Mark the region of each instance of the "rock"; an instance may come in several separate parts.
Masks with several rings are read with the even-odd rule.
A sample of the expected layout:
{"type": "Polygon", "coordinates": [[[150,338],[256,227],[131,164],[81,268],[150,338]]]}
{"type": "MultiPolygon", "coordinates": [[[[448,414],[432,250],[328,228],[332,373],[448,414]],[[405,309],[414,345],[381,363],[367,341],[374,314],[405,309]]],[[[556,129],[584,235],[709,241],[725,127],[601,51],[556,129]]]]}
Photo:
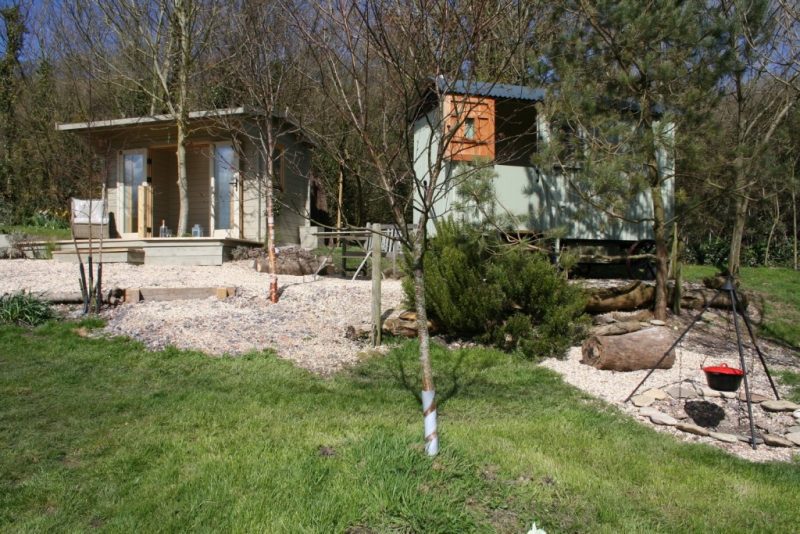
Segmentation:
{"type": "Polygon", "coordinates": [[[789,401],[783,400],[768,400],[759,404],[765,410],[771,412],[791,412],[800,409],[800,405],[789,401]]]}
{"type": "MultiPolygon", "coordinates": [[[[751,403],[761,403],[770,400],[770,398],[758,393],[751,392],[751,403]]],[[[744,391],[740,391],[738,395],[739,400],[746,401],[746,394],[744,391]]]]}
{"type": "Polygon", "coordinates": [[[668,415],[661,412],[659,412],[649,416],[650,420],[653,424],[667,426],[674,426],[678,424],[678,421],[674,418],[668,415]]]}
{"type": "Polygon", "coordinates": [[[666,326],[666,322],[662,320],[655,319],[651,319],[648,323],[654,326],[666,326]]]}
{"type": "Polygon", "coordinates": [[[794,443],[786,438],[772,434],[764,434],[763,437],[764,441],[768,446],[779,447],[793,447],[794,443]]]}
{"type": "Polygon", "coordinates": [[[800,446],[800,432],[791,432],[793,433],[789,433],[784,436],[785,439],[791,442],[795,445],[800,446]]]}
{"type": "Polygon", "coordinates": [[[736,443],[739,441],[737,436],[732,434],[716,432],[709,432],[709,436],[719,441],[727,443],[736,443]]]}
{"type": "Polygon", "coordinates": [[[610,314],[606,313],[606,314],[597,315],[593,317],[592,322],[596,325],[607,325],[612,324],[617,322],[617,319],[610,314]]]}
{"type": "Polygon", "coordinates": [[[648,321],[653,318],[653,314],[651,310],[645,309],[629,312],[612,312],[611,317],[618,321],[637,321],[644,322],[648,321]]]}
{"type": "Polygon", "coordinates": [[[661,414],[663,413],[654,408],[650,407],[642,407],[639,412],[642,416],[646,417],[650,417],[654,415],[661,414]]]}
{"type": "Polygon", "coordinates": [[[667,400],[668,396],[663,390],[656,388],[652,388],[642,393],[643,396],[647,396],[651,397],[656,400],[667,400]]]}
{"type": "Polygon", "coordinates": [[[708,430],[700,426],[688,423],[680,422],[674,427],[681,431],[701,436],[707,436],[711,433],[708,430]]]}
{"type": "Polygon", "coordinates": [[[694,384],[687,382],[682,382],[682,383],[674,385],[666,389],[666,393],[675,399],[689,399],[698,398],[700,394],[694,384]]]}
{"type": "Polygon", "coordinates": [[[797,410],[792,413],[794,414],[792,414],[795,419],[800,420],[800,409],[797,410]]]}
{"type": "MultiPolygon", "coordinates": [[[[737,436],[740,442],[751,444],[752,440],[751,436],[739,435],[737,436]]],[[[755,438],[756,445],[764,444],[764,440],[760,436],[756,435],[755,438]]]]}
{"type": "Polygon", "coordinates": [[[796,425],[788,428],[786,431],[787,434],[792,433],[800,433],[800,425],[796,425]]]}
{"type": "Polygon", "coordinates": [[[701,319],[703,322],[710,323],[714,322],[718,317],[717,314],[712,313],[707,311],[708,312],[704,312],[701,316],[701,319]]]}
{"type": "Polygon", "coordinates": [[[719,398],[722,396],[720,392],[707,387],[702,387],[701,389],[701,393],[703,397],[710,398],[719,398]]]}
{"type": "Polygon", "coordinates": [[[689,418],[689,415],[683,410],[677,410],[672,416],[679,420],[684,420],[689,418]]]}
{"type": "Polygon", "coordinates": [[[633,405],[640,408],[649,406],[654,403],[656,399],[653,397],[642,394],[636,396],[631,399],[633,405]]]}
{"type": "Polygon", "coordinates": [[[722,398],[729,399],[735,399],[736,397],[736,393],[734,392],[723,391],[719,392],[722,398]]]}
{"type": "Polygon", "coordinates": [[[640,330],[642,327],[640,322],[616,322],[614,323],[608,324],[596,327],[592,329],[591,334],[598,336],[609,336],[626,334],[640,330]]]}

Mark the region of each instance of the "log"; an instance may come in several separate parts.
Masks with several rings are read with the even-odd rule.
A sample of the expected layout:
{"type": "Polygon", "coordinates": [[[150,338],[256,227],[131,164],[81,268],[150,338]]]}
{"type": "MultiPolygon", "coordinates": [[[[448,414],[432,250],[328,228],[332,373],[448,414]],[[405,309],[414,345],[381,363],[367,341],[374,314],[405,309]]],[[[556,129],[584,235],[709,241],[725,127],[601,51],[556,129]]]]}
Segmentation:
{"type": "Polygon", "coordinates": [[[365,325],[351,325],[346,327],[345,333],[345,337],[352,340],[365,340],[370,338],[371,332],[371,325],[365,325]]]}
{"type": "Polygon", "coordinates": [[[598,326],[592,329],[590,333],[596,336],[605,336],[622,335],[641,330],[643,325],[638,321],[625,321],[598,326]]]}
{"type": "MultiPolygon", "coordinates": [[[[718,294],[717,290],[702,288],[696,288],[688,289],[684,288],[681,297],[681,307],[687,309],[698,310],[702,309],[718,294]]],[[[722,292],[716,299],[711,307],[713,308],[730,310],[731,306],[730,295],[726,292],[722,292]]],[[[737,296],[743,308],[746,310],[749,304],[749,300],[746,295],[741,292],[737,292],[737,296]]]]}
{"type": "MultiPolygon", "coordinates": [[[[583,358],[580,362],[602,370],[631,371],[653,368],[661,357],[669,348],[675,340],[675,335],[671,329],[663,327],[652,327],[630,333],[614,336],[593,336],[584,342],[582,349],[583,358]]],[[[674,365],[675,359],[674,349],[661,363],[657,368],[668,369],[674,365]]]]}
{"type": "Polygon", "coordinates": [[[44,301],[54,304],[82,304],[84,300],[82,292],[48,292],[40,295],[39,298],[44,301]]]}
{"type": "MultiPolygon", "coordinates": [[[[639,280],[627,285],[610,288],[588,288],[589,296],[586,307],[587,313],[604,313],[614,311],[628,311],[650,307],[654,304],[655,292],[654,287],[643,283],[639,280]]],[[[701,309],[717,295],[718,291],[714,289],[702,288],[684,288],[681,292],[681,308],[696,310],[701,309]]],[[[731,305],[729,295],[723,291],[714,302],[712,308],[725,309],[730,309],[731,305]]],[[[743,291],[738,291],[737,296],[745,310],[747,309],[751,299],[743,291]]],[[[674,288],[671,283],[668,289],[671,298],[674,288]]]]}
{"type": "MultiPolygon", "coordinates": [[[[418,332],[417,319],[417,312],[410,310],[402,311],[396,318],[391,318],[384,322],[384,326],[383,331],[397,336],[416,337],[418,332]],[[389,325],[385,324],[389,321],[389,325]]],[[[437,324],[428,319],[427,326],[430,334],[435,334],[438,330],[437,324]]]]}
{"type": "Polygon", "coordinates": [[[639,280],[625,286],[609,288],[588,288],[589,298],[586,305],[586,311],[590,313],[602,313],[612,311],[618,311],[633,310],[651,305],[654,301],[655,295],[655,291],[654,287],[643,283],[639,280]]]}
{"type": "MultiPolygon", "coordinates": [[[[417,337],[417,324],[416,320],[411,321],[397,317],[392,317],[383,322],[383,331],[391,334],[395,336],[412,337],[417,337]]],[[[431,322],[428,322],[429,330],[433,330],[431,322]]]]}

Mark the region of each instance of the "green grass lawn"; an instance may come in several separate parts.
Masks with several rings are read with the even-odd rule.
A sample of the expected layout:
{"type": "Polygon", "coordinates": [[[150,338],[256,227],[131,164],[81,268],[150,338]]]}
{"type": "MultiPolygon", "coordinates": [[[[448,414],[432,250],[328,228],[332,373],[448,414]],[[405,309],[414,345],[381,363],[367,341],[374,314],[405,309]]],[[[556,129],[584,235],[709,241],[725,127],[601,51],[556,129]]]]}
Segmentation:
{"type": "Polygon", "coordinates": [[[51,240],[66,240],[71,239],[72,234],[70,228],[49,228],[37,226],[21,225],[10,226],[6,225],[0,225],[0,233],[12,234],[13,233],[23,234],[34,240],[40,240],[44,241],[51,240]]]}
{"type": "Polygon", "coordinates": [[[441,455],[431,461],[422,451],[416,351],[412,342],[330,379],[318,378],[266,353],[234,358],[212,358],[198,353],[169,350],[149,354],[135,341],[82,338],[71,324],[51,324],[32,330],[0,326],[0,531],[82,531],[94,528],[120,532],[158,531],[371,532],[526,532],[534,521],[549,532],[791,532],[800,526],[800,464],[748,464],[709,446],[689,445],[653,431],[562,382],[554,373],[492,350],[479,349],[451,352],[436,348],[435,365],[440,396],[441,455]]]}
{"type": "MultiPolygon", "coordinates": [[[[795,348],[800,350],[800,272],[791,269],[758,267],[760,268],[742,268],[740,279],[741,287],[748,291],[754,291],[763,296],[764,309],[764,320],[760,327],[761,334],[776,340],[781,341],[795,348]]],[[[689,281],[700,281],[703,277],[715,275],[717,269],[711,266],[683,266],[684,278],[689,281]]]]}

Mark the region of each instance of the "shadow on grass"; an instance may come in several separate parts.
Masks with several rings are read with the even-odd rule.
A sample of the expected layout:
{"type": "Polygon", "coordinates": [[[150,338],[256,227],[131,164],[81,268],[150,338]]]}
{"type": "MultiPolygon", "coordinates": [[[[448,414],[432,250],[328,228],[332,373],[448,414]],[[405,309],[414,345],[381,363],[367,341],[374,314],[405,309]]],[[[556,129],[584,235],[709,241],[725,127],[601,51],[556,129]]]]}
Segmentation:
{"type": "MultiPolygon", "coordinates": [[[[478,395],[495,388],[485,373],[490,369],[507,364],[512,357],[497,352],[479,348],[464,349],[452,351],[434,344],[431,348],[431,357],[437,396],[437,404],[441,409],[450,399],[467,394],[478,395]]],[[[408,341],[391,351],[386,357],[370,360],[351,370],[349,377],[362,387],[371,388],[389,386],[399,388],[411,394],[417,402],[421,404],[421,373],[419,359],[419,344],[415,341],[408,341]]]]}

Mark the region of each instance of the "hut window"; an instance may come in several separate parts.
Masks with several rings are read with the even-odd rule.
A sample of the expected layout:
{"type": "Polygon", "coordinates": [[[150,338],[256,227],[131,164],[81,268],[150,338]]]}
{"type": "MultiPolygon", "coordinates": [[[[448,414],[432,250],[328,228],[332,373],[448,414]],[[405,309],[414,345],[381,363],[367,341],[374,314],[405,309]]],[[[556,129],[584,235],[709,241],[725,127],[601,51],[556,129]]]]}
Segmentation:
{"type": "Polygon", "coordinates": [[[274,178],[273,185],[281,191],[285,191],[285,148],[281,145],[276,145],[273,155],[273,174],[274,178]]]}
{"type": "Polygon", "coordinates": [[[491,98],[448,95],[444,97],[443,108],[443,115],[445,119],[446,134],[450,135],[447,150],[448,159],[456,161],[470,161],[478,159],[494,160],[495,154],[495,101],[491,98]]]}
{"type": "Polygon", "coordinates": [[[471,117],[465,119],[464,124],[464,138],[468,140],[475,140],[475,119],[471,117]]]}

